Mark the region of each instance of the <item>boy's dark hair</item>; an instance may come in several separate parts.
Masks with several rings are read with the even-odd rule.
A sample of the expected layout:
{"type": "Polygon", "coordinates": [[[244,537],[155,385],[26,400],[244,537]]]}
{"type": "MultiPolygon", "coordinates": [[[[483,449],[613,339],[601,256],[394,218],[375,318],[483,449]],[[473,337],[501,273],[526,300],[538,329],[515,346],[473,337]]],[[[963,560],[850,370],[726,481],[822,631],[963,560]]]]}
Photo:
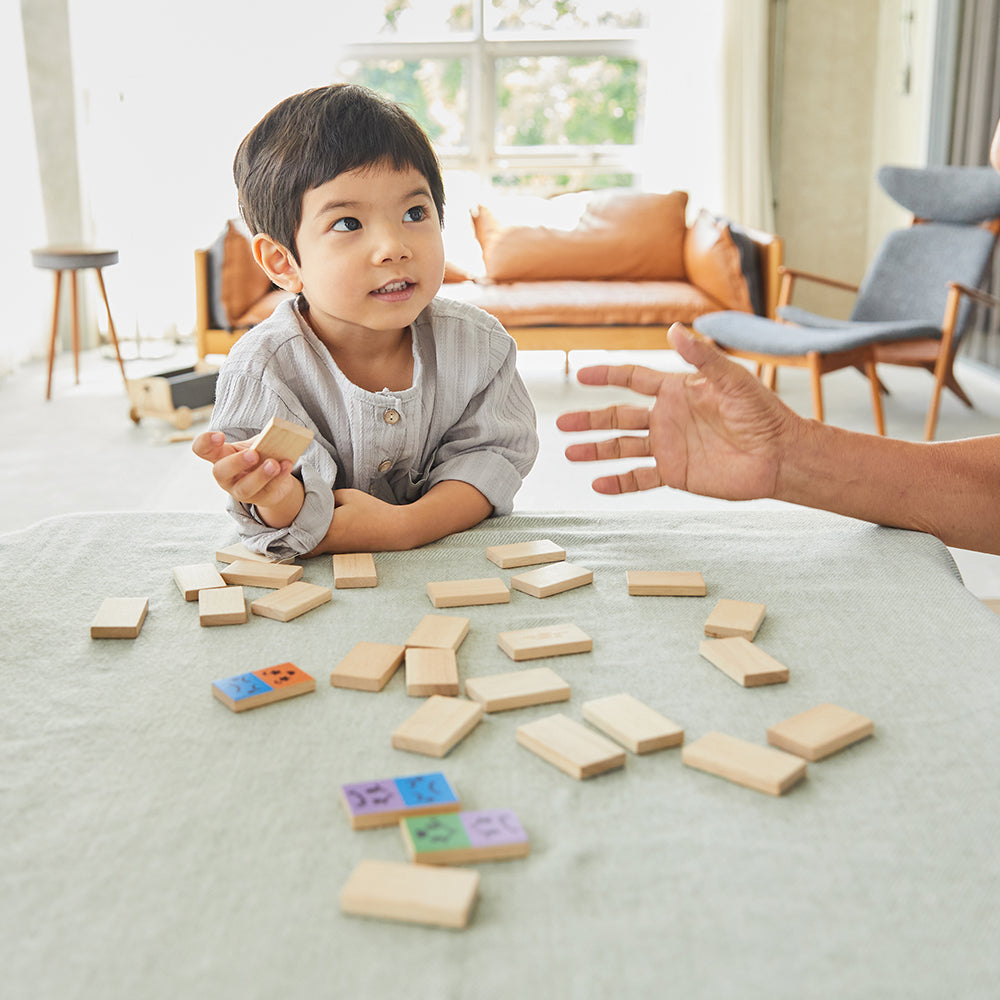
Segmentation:
{"type": "Polygon", "coordinates": [[[443,226],[444,192],[440,165],[429,139],[418,123],[399,105],[368,88],[350,84],[337,84],[309,90],[285,99],[265,115],[240,144],[233,165],[241,213],[252,234],[263,233],[298,256],[295,237],[301,218],[303,194],[345,172],[386,163],[396,170],[415,169],[426,178],[440,221],[443,226]]]}

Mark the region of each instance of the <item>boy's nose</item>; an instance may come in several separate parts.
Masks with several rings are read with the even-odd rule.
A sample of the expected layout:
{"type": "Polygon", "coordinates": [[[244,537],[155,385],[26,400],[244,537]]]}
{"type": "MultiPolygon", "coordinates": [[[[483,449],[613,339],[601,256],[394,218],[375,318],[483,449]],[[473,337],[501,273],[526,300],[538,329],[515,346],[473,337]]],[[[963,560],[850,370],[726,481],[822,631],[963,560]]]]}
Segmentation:
{"type": "Polygon", "coordinates": [[[401,260],[408,260],[411,256],[411,251],[403,233],[396,231],[385,231],[379,235],[375,247],[375,256],[379,263],[383,263],[401,260]]]}

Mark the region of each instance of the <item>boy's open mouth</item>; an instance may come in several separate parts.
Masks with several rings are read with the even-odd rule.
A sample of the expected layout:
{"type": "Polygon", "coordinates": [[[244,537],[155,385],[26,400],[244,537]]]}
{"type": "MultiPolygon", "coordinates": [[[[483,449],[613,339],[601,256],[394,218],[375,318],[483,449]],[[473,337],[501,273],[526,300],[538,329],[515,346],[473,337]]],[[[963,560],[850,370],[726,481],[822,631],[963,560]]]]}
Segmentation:
{"type": "Polygon", "coordinates": [[[383,296],[407,291],[409,288],[413,287],[413,283],[404,280],[390,282],[375,290],[372,294],[383,296]]]}

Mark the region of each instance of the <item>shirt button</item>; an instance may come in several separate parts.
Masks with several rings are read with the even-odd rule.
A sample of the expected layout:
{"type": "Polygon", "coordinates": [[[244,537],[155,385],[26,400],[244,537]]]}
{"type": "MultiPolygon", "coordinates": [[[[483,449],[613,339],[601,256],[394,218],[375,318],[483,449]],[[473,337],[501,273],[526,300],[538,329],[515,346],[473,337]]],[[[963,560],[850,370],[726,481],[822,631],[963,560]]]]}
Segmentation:
{"type": "Polygon", "coordinates": [[[393,425],[399,422],[401,418],[399,413],[394,409],[386,409],[383,414],[383,419],[385,423],[393,425]]]}
{"type": "Polygon", "coordinates": [[[383,472],[383,473],[388,471],[392,468],[392,464],[391,460],[386,459],[381,462],[378,466],[378,471],[383,472]]]}

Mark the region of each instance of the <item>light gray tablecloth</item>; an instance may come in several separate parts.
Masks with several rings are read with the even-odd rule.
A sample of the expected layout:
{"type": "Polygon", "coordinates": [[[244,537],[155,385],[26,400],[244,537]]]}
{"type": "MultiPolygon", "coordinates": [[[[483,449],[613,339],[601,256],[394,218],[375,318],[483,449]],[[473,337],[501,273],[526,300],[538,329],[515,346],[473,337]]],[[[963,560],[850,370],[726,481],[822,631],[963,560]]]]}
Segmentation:
{"type": "MultiPolygon", "coordinates": [[[[116,514],[61,517],[0,538],[5,587],[0,613],[3,837],[0,848],[0,991],[11,1000],[253,998],[771,998],[982,998],[998,996],[1000,619],[964,590],[947,550],[932,538],[813,513],[739,512],[511,516],[413,552],[378,555],[379,587],[335,592],[333,602],[287,624],[255,617],[242,627],[199,628],[196,604],[182,601],[171,568],[208,559],[236,536],[223,514],[116,514]],[[442,762],[391,748],[390,732],[420,704],[406,695],[402,672],[379,695],[332,689],[328,672],[359,639],[401,643],[428,612],[425,581],[502,575],[483,555],[486,545],[543,537],[563,543],[572,561],[595,570],[595,585],[541,601],[515,592],[511,604],[467,609],[473,628],[458,657],[464,677],[516,669],[495,644],[500,630],[572,620],[594,637],[594,653],[544,661],[573,685],[570,703],[491,715],[442,762]],[[351,832],[337,795],[341,783],[444,769],[469,808],[512,807],[533,838],[529,859],[481,865],[481,895],[467,930],[452,931],[348,917],[339,913],[338,892],[360,858],[404,859],[397,829],[351,832]],[[559,709],[579,720],[582,701],[628,691],[685,727],[688,741],[714,728],[763,744],[766,726],[827,700],[873,718],[876,736],[810,768],[806,781],[780,800],[682,766],[678,750],[628,759],[625,769],[578,783],[516,744],[516,725],[559,709]],[[756,641],[791,669],[788,684],[744,690],[698,656],[704,621],[719,596],[765,602],[769,612],[756,641]],[[317,693],[235,716],[210,696],[212,680],[290,660],[317,678],[317,693]],[[710,588],[707,598],[629,598],[624,575],[628,568],[701,569],[710,588]],[[149,596],[150,614],[136,641],[90,640],[88,626],[104,596],[149,596]]],[[[329,558],[305,561],[306,580],[333,585],[329,558]]]]}

